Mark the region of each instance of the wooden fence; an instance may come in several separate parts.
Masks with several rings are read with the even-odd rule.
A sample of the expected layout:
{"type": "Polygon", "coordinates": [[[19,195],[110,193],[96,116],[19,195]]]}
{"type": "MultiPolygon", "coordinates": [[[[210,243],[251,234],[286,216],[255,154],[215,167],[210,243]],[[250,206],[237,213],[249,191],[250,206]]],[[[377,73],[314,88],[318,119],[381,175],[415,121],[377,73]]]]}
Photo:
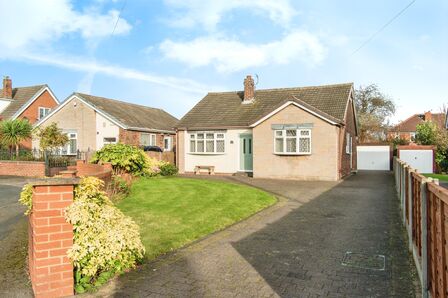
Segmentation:
{"type": "Polygon", "coordinates": [[[447,272],[448,263],[447,258],[448,246],[447,242],[448,236],[448,190],[438,185],[438,180],[424,177],[405,163],[394,157],[393,166],[397,192],[400,200],[402,213],[402,219],[408,233],[409,241],[409,248],[413,255],[422,287],[422,297],[448,297],[448,276],[447,272]]]}

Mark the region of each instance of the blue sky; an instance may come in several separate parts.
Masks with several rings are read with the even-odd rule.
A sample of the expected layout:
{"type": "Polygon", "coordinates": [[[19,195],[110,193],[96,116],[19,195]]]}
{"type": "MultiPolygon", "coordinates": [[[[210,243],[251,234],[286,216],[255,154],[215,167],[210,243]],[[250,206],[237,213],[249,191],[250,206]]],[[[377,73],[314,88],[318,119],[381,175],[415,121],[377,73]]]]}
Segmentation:
{"type": "Polygon", "coordinates": [[[443,104],[448,102],[447,86],[448,70],[448,2],[443,0],[418,0],[403,14],[359,51],[352,53],[397,13],[411,1],[406,0],[384,1],[312,0],[306,1],[270,0],[217,0],[211,1],[185,0],[145,1],[141,0],[89,1],[48,0],[32,1],[0,1],[0,74],[12,76],[14,87],[47,83],[62,102],[71,92],[78,91],[162,108],[178,117],[182,116],[209,91],[241,90],[245,74],[259,74],[258,89],[352,82],[357,86],[375,83],[397,103],[397,111],[392,123],[414,114],[430,110],[437,112],[443,104]]]}

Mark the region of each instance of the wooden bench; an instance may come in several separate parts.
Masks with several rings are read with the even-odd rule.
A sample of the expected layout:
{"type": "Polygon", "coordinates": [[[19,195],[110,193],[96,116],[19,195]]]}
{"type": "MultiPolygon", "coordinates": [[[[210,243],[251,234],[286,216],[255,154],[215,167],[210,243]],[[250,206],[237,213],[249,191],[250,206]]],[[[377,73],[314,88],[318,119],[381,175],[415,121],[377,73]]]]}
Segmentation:
{"type": "Polygon", "coordinates": [[[202,165],[198,166],[195,166],[194,172],[196,175],[200,174],[200,171],[203,170],[208,170],[208,174],[210,175],[214,175],[215,174],[214,171],[215,167],[213,166],[209,166],[202,165]]]}

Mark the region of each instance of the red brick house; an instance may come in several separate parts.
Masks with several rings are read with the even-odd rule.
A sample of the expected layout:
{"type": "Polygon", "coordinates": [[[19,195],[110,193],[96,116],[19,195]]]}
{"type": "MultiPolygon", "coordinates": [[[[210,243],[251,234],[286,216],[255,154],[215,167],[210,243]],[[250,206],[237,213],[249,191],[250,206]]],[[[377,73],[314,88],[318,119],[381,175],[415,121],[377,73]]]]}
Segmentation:
{"type": "Polygon", "coordinates": [[[401,122],[396,125],[389,130],[387,136],[388,139],[400,138],[408,141],[412,141],[416,133],[416,129],[417,125],[426,121],[432,121],[441,128],[445,128],[446,119],[446,115],[443,113],[436,113],[426,112],[423,114],[415,114],[401,122]]]}
{"type": "MultiPolygon", "coordinates": [[[[69,136],[70,140],[64,154],[73,155],[78,151],[93,151],[101,149],[106,144],[119,142],[138,146],[157,146],[166,151],[174,151],[175,145],[175,132],[174,127],[178,120],[168,113],[160,109],[130,103],[122,101],[79,93],[73,93],[46,117],[37,123],[34,127],[47,126],[54,122],[69,136]]],[[[39,140],[33,138],[33,148],[39,148],[39,140]]]]}
{"type": "MultiPolygon", "coordinates": [[[[25,87],[19,87],[13,88],[11,79],[6,75],[3,80],[3,87],[0,91],[0,120],[13,119],[27,119],[32,125],[50,113],[60,103],[51,90],[48,85],[40,85],[25,87]]],[[[31,139],[22,143],[20,147],[30,149],[31,147],[31,139]]]]}

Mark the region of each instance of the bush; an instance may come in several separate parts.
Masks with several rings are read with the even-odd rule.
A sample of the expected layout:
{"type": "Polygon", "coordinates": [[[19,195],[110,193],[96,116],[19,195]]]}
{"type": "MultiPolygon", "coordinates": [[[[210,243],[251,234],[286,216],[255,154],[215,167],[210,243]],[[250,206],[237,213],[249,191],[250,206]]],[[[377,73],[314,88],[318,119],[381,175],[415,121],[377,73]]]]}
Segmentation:
{"type": "Polygon", "coordinates": [[[114,201],[128,195],[130,193],[131,181],[128,181],[121,176],[113,175],[110,183],[108,187],[108,193],[114,201]]]}
{"type": "Polygon", "coordinates": [[[160,168],[160,175],[165,176],[172,176],[177,174],[178,172],[178,168],[174,165],[170,163],[165,162],[161,164],[159,168],[160,168]]]}
{"type": "Polygon", "coordinates": [[[105,146],[100,150],[96,151],[91,160],[92,163],[107,162],[111,163],[115,174],[119,174],[124,172],[129,173],[135,176],[142,176],[146,174],[148,170],[147,157],[144,151],[134,146],[119,143],[117,144],[109,144],[105,146]]]}
{"type": "Polygon", "coordinates": [[[126,216],[117,208],[113,204],[102,190],[103,181],[94,177],[87,177],[82,179],[79,185],[75,187],[74,203],[66,209],[66,220],[72,224],[74,229],[74,243],[68,254],[74,265],[75,271],[75,290],[79,293],[101,285],[116,274],[133,267],[143,259],[145,250],[140,238],[138,225],[130,218],[126,216]]]}
{"type": "Polygon", "coordinates": [[[31,184],[26,184],[22,189],[19,200],[20,203],[27,207],[27,209],[24,214],[28,216],[31,212],[32,208],[32,204],[33,188],[31,184]]]}

